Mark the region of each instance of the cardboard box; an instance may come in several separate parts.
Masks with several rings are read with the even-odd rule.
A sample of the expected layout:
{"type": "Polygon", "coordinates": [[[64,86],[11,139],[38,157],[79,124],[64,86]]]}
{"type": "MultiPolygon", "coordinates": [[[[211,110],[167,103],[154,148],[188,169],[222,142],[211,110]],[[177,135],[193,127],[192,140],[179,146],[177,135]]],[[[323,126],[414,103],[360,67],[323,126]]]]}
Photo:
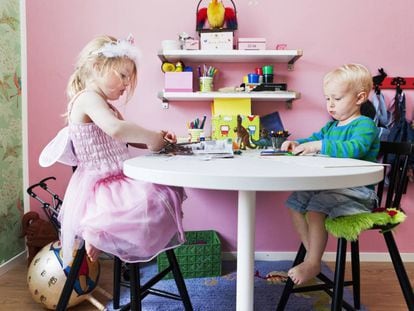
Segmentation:
{"type": "Polygon", "coordinates": [[[238,49],[241,50],[265,50],[266,48],[266,39],[264,38],[239,38],[238,41],[238,49]]]}
{"type": "MultiPolygon", "coordinates": [[[[235,141],[237,137],[234,130],[237,125],[237,115],[229,115],[225,116],[221,115],[217,115],[212,117],[212,139],[220,139],[231,138],[235,141]]],[[[242,126],[246,128],[249,132],[252,138],[256,140],[260,139],[260,117],[257,115],[243,115],[242,118],[242,126]]]]}
{"type": "Polygon", "coordinates": [[[233,32],[201,32],[200,34],[200,38],[201,50],[232,50],[233,48],[233,32]]]}
{"type": "Polygon", "coordinates": [[[165,72],[164,80],[164,90],[167,92],[193,92],[193,73],[191,72],[165,72]]]}

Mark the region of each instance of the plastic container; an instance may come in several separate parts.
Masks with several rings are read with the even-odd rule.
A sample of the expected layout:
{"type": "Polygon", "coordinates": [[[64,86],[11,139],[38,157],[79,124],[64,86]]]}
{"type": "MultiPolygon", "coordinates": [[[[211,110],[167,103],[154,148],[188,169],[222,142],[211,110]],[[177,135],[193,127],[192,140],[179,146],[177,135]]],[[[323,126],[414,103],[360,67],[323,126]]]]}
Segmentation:
{"type": "MultiPolygon", "coordinates": [[[[189,231],[185,232],[187,241],[182,245],[174,249],[175,254],[184,278],[209,277],[221,275],[221,243],[216,231],[210,230],[205,231],[189,231]]],[[[169,266],[168,259],[165,253],[161,253],[157,258],[158,272],[162,271],[169,266]]],[[[172,278],[172,274],[171,271],[165,278],[172,278]]]]}
{"type": "Polygon", "coordinates": [[[203,136],[204,134],[204,130],[202,129],[196,129],[198,128],[190,129],[192,128],[188,129],[188,141],[191,142],[198,142],[200,141],[200,137],[203,132],[203,136]]]}
{"type": "Polygon", "coordinates": [[[275,73],[273,71],[273,65],[266,65],[262,67],[262,69],[263,75],[267,74],[271,74],[275,73]]]}
{"type": "Polygon", "coordinates": [[[263,83],[268,84],[269,84],[273,83],[274,75],[272,74],[264,74],[263,77],[263,83]]]}
{"type": "Polygon", "coordinates": [[[214,87],[213,82],[213,77],[207,77],[203,76],[199,78],[200,80],[200,92],[212,92],[214,87]]]}

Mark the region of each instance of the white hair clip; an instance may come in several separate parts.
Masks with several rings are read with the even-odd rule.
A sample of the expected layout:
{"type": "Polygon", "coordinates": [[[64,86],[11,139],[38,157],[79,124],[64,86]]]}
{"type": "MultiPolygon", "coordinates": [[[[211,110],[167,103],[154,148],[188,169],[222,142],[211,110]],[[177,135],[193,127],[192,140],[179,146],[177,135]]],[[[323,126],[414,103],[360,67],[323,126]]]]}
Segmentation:
{"type": "Polygon", "coordinates": [[[105,44],[98,50],[94,53],[99,54],[109,58],[120,57],[127,57],[132,60],[137,64],[140,57],[140,53],[138,49],[134,45],[134,39],[131,33],[126,39],[119,40],[115,42],[110,42],[105,44]]]}

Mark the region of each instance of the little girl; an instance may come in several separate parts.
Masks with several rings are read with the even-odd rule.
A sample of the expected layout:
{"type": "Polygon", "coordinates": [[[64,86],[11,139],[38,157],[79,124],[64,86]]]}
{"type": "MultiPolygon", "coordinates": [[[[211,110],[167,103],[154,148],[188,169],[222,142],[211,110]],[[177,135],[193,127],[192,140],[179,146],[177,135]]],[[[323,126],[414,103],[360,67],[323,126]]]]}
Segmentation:
{"type": "Polygon", "coordinates": [[[184,242],[181,205],[185,195],[183,188],[163,186],[135,180],[126,177],[122,171],[123,161],[129,158],[127,143],[131,146],[158,151],[164,147],[167,142],[176,143],[176,134],[166,131],[152,131],[123,119],[120,113],[110,102],[119,99],[125,92],[128,100],[136,87],[138,50],[134,47],[132,39],[120,40],[107,36],[100,36],[89,42],[81,52],[74,72],[69,80],[67,91],[70,100],[68,105],[67,116],[68,124],[43,151],[39,161],[42,166],[48,166],[57,161],[77,167],[68,185],[59,217],[61,224],[61,239],[64,264],[70,264],[73,253],[84,241],[87,254],[92,261],[96,260],[101,251],[115,255],[127,262],[149,261],[164,250],[178,246],[184,242]]]}

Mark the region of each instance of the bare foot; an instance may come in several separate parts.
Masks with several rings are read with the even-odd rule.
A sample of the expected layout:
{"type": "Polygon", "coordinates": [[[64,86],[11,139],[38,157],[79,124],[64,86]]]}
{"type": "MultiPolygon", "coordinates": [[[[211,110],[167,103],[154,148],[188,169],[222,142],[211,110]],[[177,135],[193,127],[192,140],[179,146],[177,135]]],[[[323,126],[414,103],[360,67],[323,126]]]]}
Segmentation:
{"type": "Polygon", "coordinates": [[[101,252],[100,250],[96,248],[91,244],[85,241],[85,247],[87,255],[89,259],[89,260],[93,262],[97,260],[101,252]]]}
{"type": "Polygon", "coordinates": [[[299,285],[304,283],[310,280],[319,274],[321,270],[321,263],[315,263],[308,261],[305,260],[304,262],[292,268],[288,271],[288,275],[296,285],[299,285]]]}

